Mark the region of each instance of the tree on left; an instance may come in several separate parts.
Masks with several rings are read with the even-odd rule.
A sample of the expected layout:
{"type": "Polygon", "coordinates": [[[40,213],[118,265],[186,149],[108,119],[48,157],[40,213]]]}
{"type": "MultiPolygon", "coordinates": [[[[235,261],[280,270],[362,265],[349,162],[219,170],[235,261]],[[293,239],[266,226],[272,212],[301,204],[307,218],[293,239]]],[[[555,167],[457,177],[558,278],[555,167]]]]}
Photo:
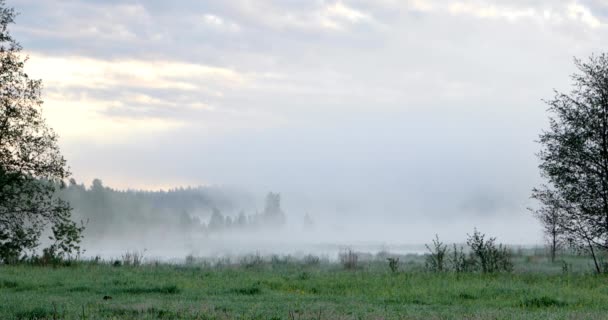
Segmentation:
{"type": "Polygon", "coordinates": [[[14,21],[16,14],[14,9],[7,7],[4,0],[0,0],[0,264],[15,263],[33,254],[40,244],[41,236],[47,229],[51,234],[52,245],[44,250],[45,255],[61,258],[80,253],[79,245],[84,227],[71,221],[71,209],[68,203],[57,197],[57,190],[64,187],[64,180],[69,177],[69,171],[58,146],[56,133],[46,125],[41,109],[42,103],[41,96],[42,80],[32,79],[25,73],[24,68],[27,58],[22,55],[22,48],[9,32],[9,27],[14,21]]]}

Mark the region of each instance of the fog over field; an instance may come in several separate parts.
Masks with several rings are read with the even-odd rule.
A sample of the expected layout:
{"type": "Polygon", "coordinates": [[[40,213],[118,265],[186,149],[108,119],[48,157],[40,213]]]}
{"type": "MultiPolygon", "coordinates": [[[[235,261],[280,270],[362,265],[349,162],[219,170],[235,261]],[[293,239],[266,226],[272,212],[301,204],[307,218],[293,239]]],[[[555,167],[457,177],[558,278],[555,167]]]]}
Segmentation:
{"type": "Polygon", "coordinates": [[[146,255],[166,258],[247,253],[314,253],[332,255],[344,246],[364,251],[418,252],[437,234],[447,242],[461,242],[476,228],[511,245],[535,245],[543,242],[540,226],[526,208],[536,205],[530,198],[531,189],[542,182],[537,169],[538,136],[547,125],[545,100],[553,95],[553,88],[568,92],[573,56],[585,57],[608,47],[608,12],[605,1],[497,1],[245,1],[60,1],[8,0],[8,4],[27,14],[19,16],[13,31],[29,55],[27,73],[44,80],[44,111],[49,124],[60,135],[60,146],[76,181],[68,195],[75,209],[75,217],[88,222],[83,244],[87,255],[117,256],[128,250],[146,251],[146,255]],[[209,227],[214,208],[225,219],[230,216],[230,227],[209,227]],[[280,212],[266,207],[268,192],[280,194],[280,212]],[[163,198],[168,191],[190,187],[195,190],[174,194],[169,203],[163,198]],[[240,227],[235,226],[241,211],[246,218],[240,227]],[[91,184],[97,178],[104,182],[95,191],[91,184]]]}

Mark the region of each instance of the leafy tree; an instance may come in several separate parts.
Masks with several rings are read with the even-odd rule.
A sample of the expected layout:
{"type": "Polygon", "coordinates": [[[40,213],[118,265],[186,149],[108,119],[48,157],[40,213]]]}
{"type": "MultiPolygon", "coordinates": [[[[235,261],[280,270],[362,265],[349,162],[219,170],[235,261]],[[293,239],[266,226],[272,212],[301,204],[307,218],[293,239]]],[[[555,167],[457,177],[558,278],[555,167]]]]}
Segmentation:
{"type": "Polygon", "coordinates": [[[596,271],[601,273],[601,268],[597,258],[597,250],[608,251],[608,54],[602,54],[597,56],[591,56],[587,61],[575,60],[579,73],[572,75],[573,89],[567,94],[556,91],[553,99],[545,102],[549,105],[549,129],[541,133],[539,142],[542,146],[539,156],[541,162],[539,166],[542,175],[548,183],[533,190],[533,195],[548,212],[554,211],[560,214],[560,224],[567,238],[573,243],[588,249],[594,259],[596,271]]]}
{"type": "MultiPolygon", "coordinates": [[[[32,79],[25,73],[24,68],[27,58],[21,55],[21,46],[13,39],[7,27],[13,23],[16,15],[14,9],[6,7],[4,1],[0,0],[0,263],[14,262],[21,258],[26,251],[38,247],[41,232],[49,225],[60,232],[54,235],[56,240],[62,242],[68,232],[70,241],[75,239],[80,240],[79,236],[75,238],[70,235],[75,231],[79,235],[81,229],[70,219],[71,213],[69,204],[56,197],[56,190],[63,186],[63,182],[69,175],[64,158],[60,154],[57,142],[57,135],[46,125],[41,113],[41,81],[32,79]]],[[[75,250],[79,248],[70,247],[75,250]]]]}

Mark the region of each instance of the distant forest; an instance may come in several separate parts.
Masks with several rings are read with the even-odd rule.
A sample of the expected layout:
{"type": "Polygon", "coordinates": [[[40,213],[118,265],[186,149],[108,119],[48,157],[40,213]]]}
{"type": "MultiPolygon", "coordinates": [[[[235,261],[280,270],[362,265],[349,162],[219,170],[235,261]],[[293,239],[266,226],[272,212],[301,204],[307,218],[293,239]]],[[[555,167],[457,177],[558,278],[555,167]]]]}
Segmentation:
{"type": "Polygon", "coordinates": [[[194,233],[209,234],[232,230],[257,229],[282,225],[287,221],[281,206],[281,198],[279,193],[268,193],[262,211],[247,212],[244,207],[254,207],[256,202],[243,193],[218,187],[197,187],[179,188],[163,191],[117,190],[103,185],[101,179],[94,179],[90,187],[78,183],[72,178],[68,185],[59,191],[61,198],[68,201],[73,208],[73,218],[86,224],[86,237],[99,238],[109,237],[118,238],[129,236],[135,232],[140,236],[164,234],[185,233],[190,234],[194,233]]]}

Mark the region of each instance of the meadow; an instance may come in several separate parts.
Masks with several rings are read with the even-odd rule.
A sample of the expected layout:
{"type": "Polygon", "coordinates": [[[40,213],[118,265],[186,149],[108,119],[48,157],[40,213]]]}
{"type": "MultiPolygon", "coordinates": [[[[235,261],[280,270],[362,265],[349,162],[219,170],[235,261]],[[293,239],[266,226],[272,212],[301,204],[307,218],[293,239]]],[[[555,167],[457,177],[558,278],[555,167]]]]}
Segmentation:
{"type": "Polygon", "coordinates": [[[391,271],[384,257],[361,259],[355,267],[347,268],[341,263],[313,257],[302,258],[249,256],[237,259],[201,260],[190,257],[182,264],[172,264],[150,261],[82,261],[60,266],[8,265],[0,266],[0,319],[7,319],[606,319],[608,315],[608,276],[593,274],[587,258],[573,256],[564,258],[558,263],[550,263],[545,257],[521,255],[514,257],[514,272],[490,274],[445,272],[435,273],[425,271],[423,256],[403,256],[396,272],[391,271]]]}

